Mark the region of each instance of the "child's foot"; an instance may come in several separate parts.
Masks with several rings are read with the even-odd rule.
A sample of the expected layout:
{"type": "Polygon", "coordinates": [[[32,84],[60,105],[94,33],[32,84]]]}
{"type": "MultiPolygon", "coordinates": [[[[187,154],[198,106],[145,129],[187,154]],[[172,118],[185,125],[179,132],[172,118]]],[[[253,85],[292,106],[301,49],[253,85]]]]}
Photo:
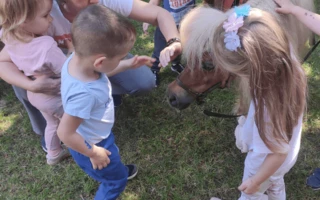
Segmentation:
{"type": "Polygon", "coordinates": [[[313,174],[308,177],[307,180],[306,184],[312,188],[314,190],[319,190],[320,188],[320,168],[316,168],[313,173],[313,174]]]}
{"type": "Polygon", "coordinates": [[[57,164],[66,158],[70,156],[69,152],[66,148],[62,147],[62,151],[60,151],[60,153],[55,157],[51,158],[47,158],[47,164],[50,165],[55,165],[57,164]]]}
{"type": "Polygon", "coordinates": [[[128,171],[128,178],[127,178],[128,180],[132,179],[137,175],[138,171],[138,170],[137,166],[133,164],[128,164],[130,165],[125,165],[128,171]]]}

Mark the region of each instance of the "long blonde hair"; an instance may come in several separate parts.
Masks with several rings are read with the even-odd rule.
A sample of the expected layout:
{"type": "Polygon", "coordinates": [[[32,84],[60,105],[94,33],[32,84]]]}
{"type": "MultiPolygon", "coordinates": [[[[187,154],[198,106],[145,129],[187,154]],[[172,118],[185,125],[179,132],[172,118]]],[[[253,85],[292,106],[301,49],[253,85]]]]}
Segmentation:
{"type": "Polygon", "coordinates": [[[261,138],[268,147],[275,152],[284,152],[280,144],[289,143],[292,136],[293,129],[297,124],[299,119],[304,111],[306,103],[306,91],[307,83],[305,74],[290,43],[287,35],[274,17],[268,13],[264,11],[256,9],[252,9],[249,16],[244,21],[244,25],[239,29],[238,33],[241,43],[241,47],[234,51],[227,50],[224,43],[225,32],[221,24],[216,30],[213,41],[213,59],[217,67],[221,70],[225,70],[239,77],[243,82],[247,82],[248,87],[241,88],[242,92],[250,94],[255,106],[255,119],[259,132],[261,138]]]}
{"type": "Polygon", "coordinates": [[[43,0],[1,0],[0,3],[0,26],[2,26],[2,34],[1,39],[3,40],[7,38],[9,36],[15,39],[19,40],[23,42],[27,42],[25,37],[24,39],[26,32],[22,30],[22,29],[18,27],[25,22],[27,20],[31,20],[35,18],[37,12],[39,12],[41,1],[45,1],[43,0]]]}

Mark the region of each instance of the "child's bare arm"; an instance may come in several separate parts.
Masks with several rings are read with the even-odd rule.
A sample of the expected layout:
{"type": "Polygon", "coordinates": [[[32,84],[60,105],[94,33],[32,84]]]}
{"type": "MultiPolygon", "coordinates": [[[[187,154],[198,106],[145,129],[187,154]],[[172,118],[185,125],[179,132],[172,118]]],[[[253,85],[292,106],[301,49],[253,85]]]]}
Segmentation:
{"type": "Polygon", "coordinates": [[[238,188],[241,192],[242,191],[247,194],[251,194],[256,193],[259,189],[260,185],[276,172],[284,162],[287,156],[287,154],[274,153],[272,154],[268,154],[266,158],[256,174],[243,182],[238,188]]]}
{"type": "Polygon", "coordinates": [[[92,145],[86,144],[85,140],[76,131],[80,124],[82,123],[83,119],[69,115],[66,112],[63,116],[59,125],[57,133],[62,142],[72,149],[90,158],[92,165],[94,169],[101,169],[107,166],[110,162],[109,158],[108,156],[112,154],[107,150],[101,147],[95,146],[97,145],[92,145]]]}
{"type": "Polygon", "coordinates": [[[287,14],[292,14],[299,20],[304,24],[311,30],[318,35],[320,35],[320,15],[317,14],[307,10],[301,7],[295,5],[289,0],[274,0],[279,6],[279,8],[276,8],[276,11],[280,13],[287,14]]]}
{"type": "Polygon", "coordinates": [[[137,56],[137,55],[133,57],[132,58],[120,61],[119,65],[112,71],[107,73],[106,75],[109,77],[111,77],[115,75],[128,69],[134,69],[142,66],[145,65],[151,66],[155,59],[148,56],[137,56]]]}

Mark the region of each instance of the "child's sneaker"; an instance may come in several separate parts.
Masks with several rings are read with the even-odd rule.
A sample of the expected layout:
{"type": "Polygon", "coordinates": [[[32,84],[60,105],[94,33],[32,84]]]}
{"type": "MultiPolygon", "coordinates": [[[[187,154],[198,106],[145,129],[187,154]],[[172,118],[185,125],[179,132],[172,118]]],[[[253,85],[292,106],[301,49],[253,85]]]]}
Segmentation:
{"type": "Polygon", "coordinates": [[[132,179],[137,175],[138,171],[138,170],[137,166],[133,164],[128,164],[130,165],[125,165],[128,171],[128,178],[127,178],[128,180],[132,179]]]}
{"type": "Polygon", "coordinates": [[[50,165],[55,165],[57,164],[66,158],[70,156],[69,151],[67,149],[66,147],[65,149],[62,145],[62,151],[58,154],[59,155],[53,158],[47,158],[47,164],[50,165]]]}
{"type": "Polygon", "coordinates": [[[314,190],[319,190],[320,188],[320,168],[316,168],[313,173],[313,174],[308,177],[307,180],[306,184],[312,188],[314,190]]]}

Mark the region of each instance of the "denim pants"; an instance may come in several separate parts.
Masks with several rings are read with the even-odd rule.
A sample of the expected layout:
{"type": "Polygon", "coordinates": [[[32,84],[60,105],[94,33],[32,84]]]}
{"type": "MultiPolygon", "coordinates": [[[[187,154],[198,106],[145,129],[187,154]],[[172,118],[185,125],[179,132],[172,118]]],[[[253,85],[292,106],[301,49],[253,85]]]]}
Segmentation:
{"type": "Polygon", "coordinates": [[[155,71],[159,72],[160,70],[160,68],[158,66],[160,62],[159,59],[160,53],[166,46],[166,40],[159,28],[160,27],[156,27],[156,29],[154,33],[154,50],[152,56],[152,57],[156,59],[156,60],[153,64],[151,69],[153,70],[151,71],[155,71]]]}
{"type": "Polygon", "coordinates": [[[100,147],[103,147],[108,150],[112,153],[109,157],[110,161],[109,165],[101,170],[98,169],[94,170],[91,163],[89,157],[83,155],[69,148],[70,153],[76,162],[81,168],[87,174],[100,183],[98,190],[95,196],[95,200],[113,200],[117,198],[125,188],[126,186],[128,174],[127,168],[125,166],[121,161],[118,148],[114,141],[114,136],[112,132],[109,137],[103,140],[96,145],[100,147]]]}

